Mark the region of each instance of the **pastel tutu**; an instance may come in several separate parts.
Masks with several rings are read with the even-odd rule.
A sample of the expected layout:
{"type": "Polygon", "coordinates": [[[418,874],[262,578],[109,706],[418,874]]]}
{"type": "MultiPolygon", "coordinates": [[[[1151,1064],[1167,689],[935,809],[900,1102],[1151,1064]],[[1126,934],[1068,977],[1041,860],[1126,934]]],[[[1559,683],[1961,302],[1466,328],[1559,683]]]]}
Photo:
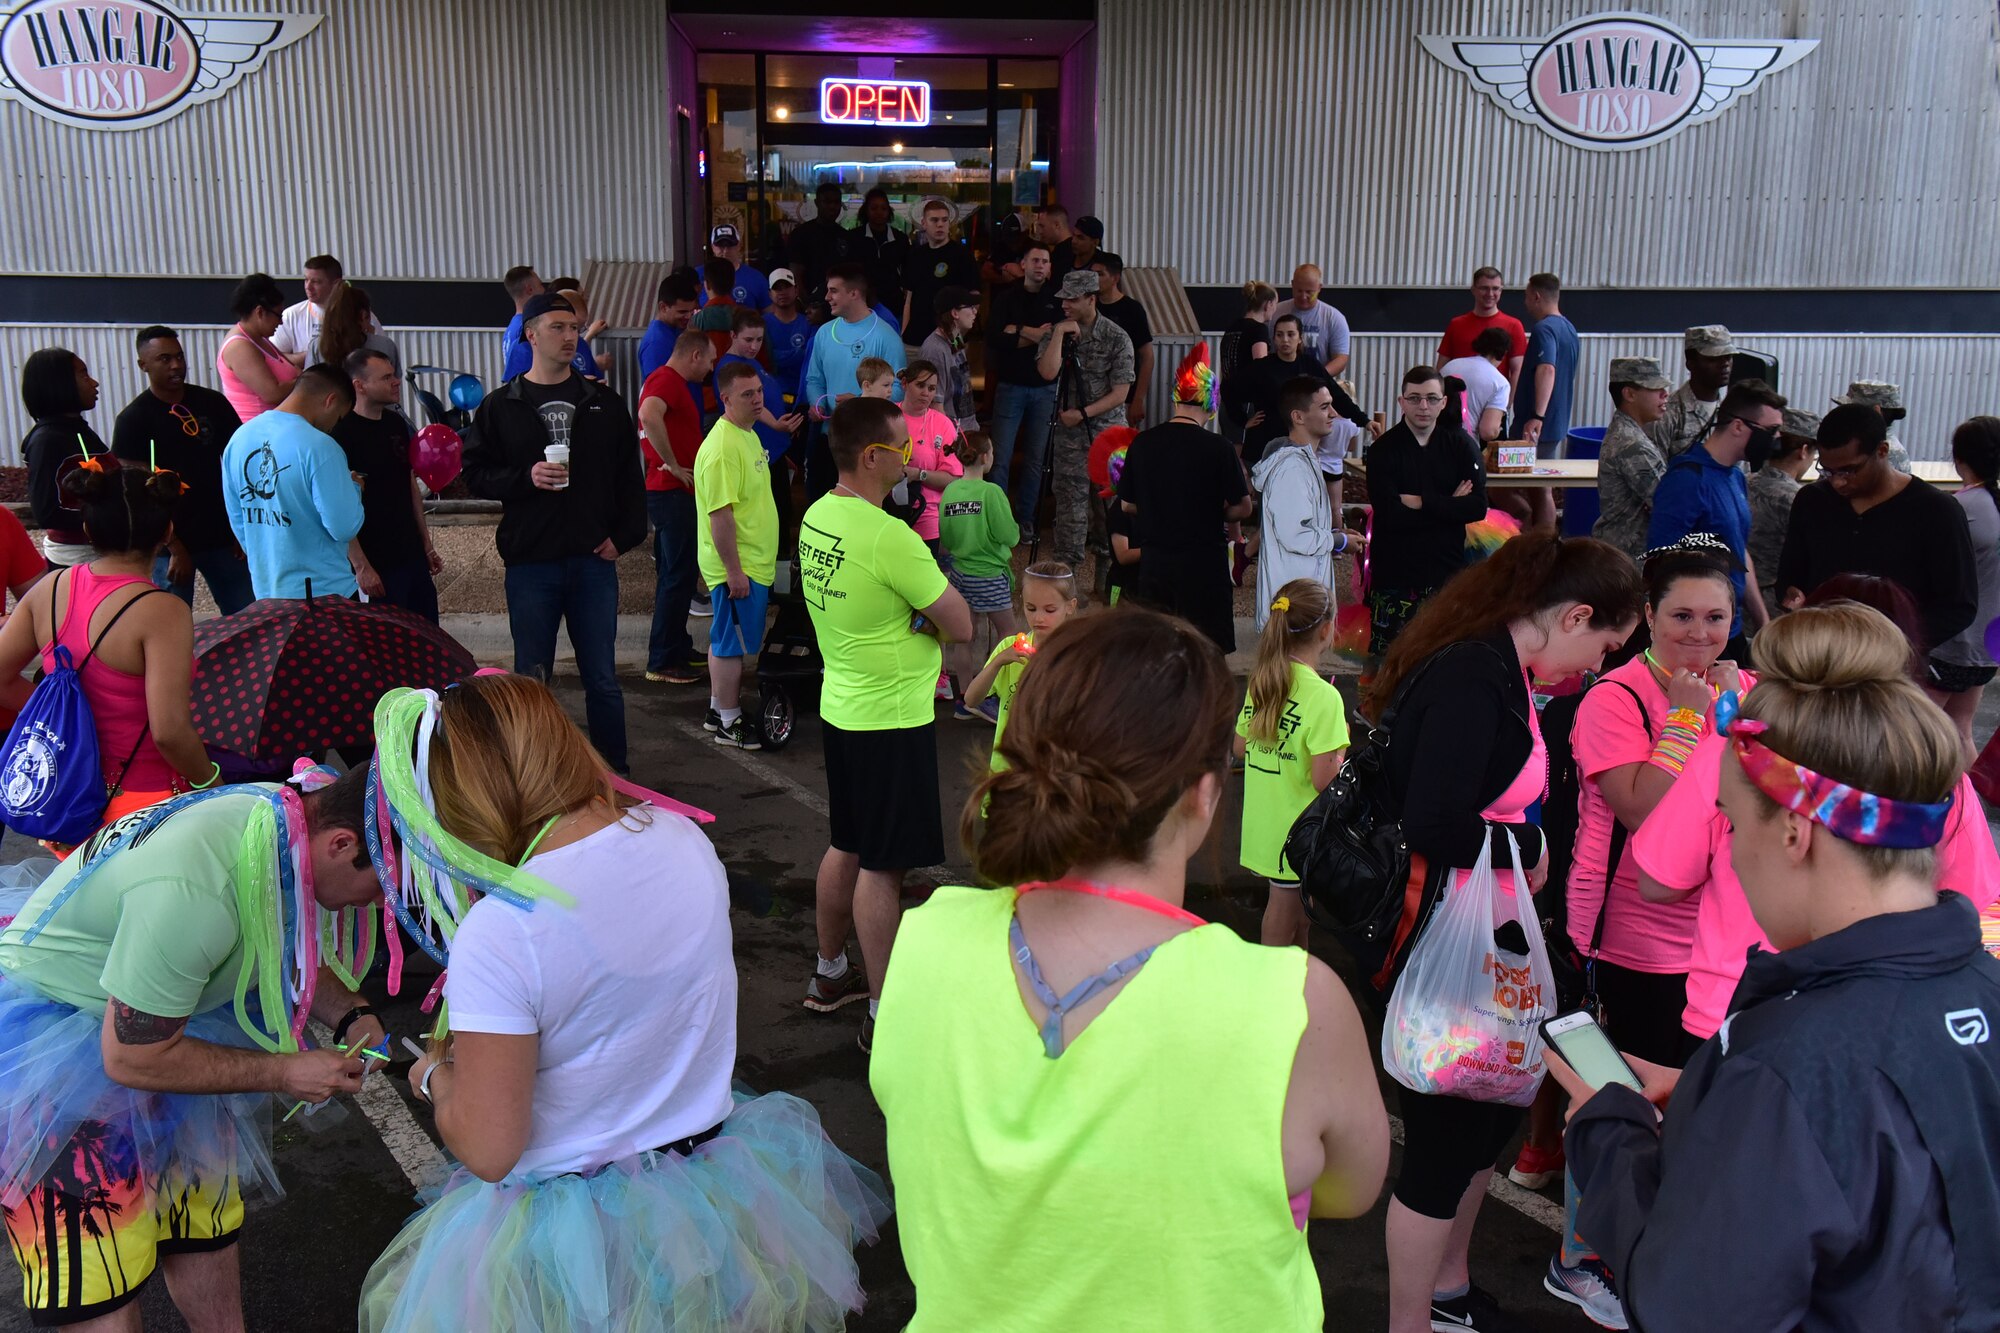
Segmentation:
{"type": "Polygon", "coordinates": [[[410,1221],[367,1275],[358,1322],[363,1333],[458,1333],[462,1330],[585,1333],[835,1330],[863,1303],[853,1247],[875,1239],[890,1210],[883,1182],[828,1141],[811,1106],[793,1096],[775,1093],[751,1099],[740,1095],[719,1136],[686,1155],[648,1151],[584,1175],[487,1183],[460,1169],[437,1198],[410,1221]]]}

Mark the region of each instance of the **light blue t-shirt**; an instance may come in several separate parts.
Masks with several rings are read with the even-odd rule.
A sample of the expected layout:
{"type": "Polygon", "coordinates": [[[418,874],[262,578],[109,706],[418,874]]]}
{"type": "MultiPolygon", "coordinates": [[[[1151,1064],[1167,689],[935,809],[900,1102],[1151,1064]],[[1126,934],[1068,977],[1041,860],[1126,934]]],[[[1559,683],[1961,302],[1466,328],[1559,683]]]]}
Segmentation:
{"type": "MultiPolygon", "coordinates": [[[[856,372],[861,361],[870,357],[881,358],[899,373],[905,366],[905,349],[895,325],[872,313],[869,318],[853,323],[836,319],[816,329],[809,348],[804,387],[804,401],[831,413],[839,394],[859,395],[859,386],[856,372]]],[[[901,383],[897,383],[891,395],[896,402],[901,400],[901,383]]]]}
{"type": "Polygon", "coordinates": [[[359,533],[364,518],[361,496],[339,443],[296,414],[276,408],[256,416],[233,434],[222,459],[225,507],[231,527],[246,557],[257,598],[305,598],[310,580],[312,595],[352,596],[358,588],[347,556],[347,544],[359,533]]]}

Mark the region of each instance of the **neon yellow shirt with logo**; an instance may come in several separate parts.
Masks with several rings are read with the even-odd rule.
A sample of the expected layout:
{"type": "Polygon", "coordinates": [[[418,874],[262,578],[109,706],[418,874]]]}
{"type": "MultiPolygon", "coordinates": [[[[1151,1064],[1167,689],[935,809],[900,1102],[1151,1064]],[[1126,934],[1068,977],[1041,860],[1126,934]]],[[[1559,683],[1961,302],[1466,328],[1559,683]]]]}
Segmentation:
{"type": "Polygon", "coordinates": [[[1022,999],[1008,940],[1017,891],[946,887],[904,917],[885,981],[870,1065],[870,1083],[885,1116],[904,1258],[918,1298],[907,1333],[960,1333],[964,1330],[1231,1330],[1296,1333],[1322,1328],[1321,1284],[1287,1199],[1282,1150],[1283,1111],[1305,1019],[1305,952],[1254,945],[1217,923],[1166,940],[1052,1060],[1022,999]]]}
{"type": "Polygon", "coordinates": [[[1247,739],[1240,858],[1243,867],[1274,881],[1294,882],[1299,876],[1283,859],[1283,846],[1293,824],[1318,792],[1312,782],[1312,756],[1348,749],[1350,738],[1344,703],[1335,687],[1311,668],[1293,661],[1289,694],[1280,716],[1276,741],[1268,743],[1250,738],[1251,702],[1247,695],[1235,731],[1247,739]]]}
{"type": "MultiPolygon", "coordinates": [[[[997,749],[1005,728],[1012,703],[1028,664],[1026,659],[1008,663],[997,672],[991,688],[992,695],[998,703],[992,753],[989,766],[991,772],[999,772],[1008,767],[997,749]]],[[[1002,641],[989,656],[986,665],[990,666],[995,658],[1012,646],[1015,639],[1011,637],[1002,641]]]]}
{"type": "Polygon", "coordinates": [[[820,712],[823,721],[848,731],[903,729],[930,723],[935,719],[935,687],[943,661],[937,637],[911,629],[913,612],[937,601],[950,586],[934,558],[909,526],[862,499],[832,490],[808,508],[800,528],[799,559],[801,585],[825,664],[820,712]]]}
{"type": "Polygon", "coordinates": [[[727,571],[713,538],[710,515],[727,506],[734,514],[739,565],[750,580],[768,586],[774,581],[780,523],[771,486],[767,454],[755,433],[720,418],[701,443],[692,471],[697,510],[698,565],[705,581],[712,587],[726,584],[727,571]]]}

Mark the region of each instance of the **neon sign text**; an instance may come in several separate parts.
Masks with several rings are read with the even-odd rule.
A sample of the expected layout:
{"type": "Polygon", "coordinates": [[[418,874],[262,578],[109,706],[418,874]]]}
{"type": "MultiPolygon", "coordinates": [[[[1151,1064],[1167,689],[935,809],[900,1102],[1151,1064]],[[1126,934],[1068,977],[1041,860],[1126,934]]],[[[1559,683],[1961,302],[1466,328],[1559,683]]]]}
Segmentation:
{"type": "Polygon", "coordinates": [[[927,82],[898,80],[827,78],[820,83],[820,119],[824,122],[909,127],[928,126],[931,118],[931,87],[927,82]]]}

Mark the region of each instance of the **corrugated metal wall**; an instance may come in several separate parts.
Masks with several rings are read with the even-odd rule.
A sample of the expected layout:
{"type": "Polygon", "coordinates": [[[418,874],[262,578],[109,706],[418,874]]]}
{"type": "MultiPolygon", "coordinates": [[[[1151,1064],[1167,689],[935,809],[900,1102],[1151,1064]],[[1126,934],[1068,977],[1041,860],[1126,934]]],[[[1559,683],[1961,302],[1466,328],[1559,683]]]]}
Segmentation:
{"type": "Polygon", "coordinates": [[[1319,262],[1332,286],[1460,285],[1477,264],[1496,263],[1516,282],[1537,269],[1556,270],[1573,287],[1991,287],[2000,268],[2000,231],[1989,223],[2000,196],[2000,82],[1994,75],[2000,11],[1990,0],[1823,2],[1800,0],[1665,0],[1640,7],[1684,26],[1695,38],[1819,38],[1821,45],[1798,65],[1774,75],[1721,116],[1645,150],[1582,151],[1502,114],[1470,80],[1420,49],[1419,34],[1537,38],[1587,9],[1631,6],[1479,0],[1099,0],[1100,111],[1095,200],[1128,263],[1178,266],[1190,285],[1235,285],[1251,277],[1282,280],[1299,261],[1319,262]]]}
{"type": "Polygon", "coordinates": [[[152,129],[111,134],[64,127],[11,103],[0,104],[0,153],[11,190],[0,220],[0,272],[234,277],[256,269],[291,276],[307,254],[331,250],[358,277],[485,279],[525,261],[548,273],[579,272],[587,258],[664,258],[669,242],[670,110],[665,102],[665,7],[643,0],[204,0],[201,12],[306,12],[324,14],[320,26],[227,94],[152,129]]]}

